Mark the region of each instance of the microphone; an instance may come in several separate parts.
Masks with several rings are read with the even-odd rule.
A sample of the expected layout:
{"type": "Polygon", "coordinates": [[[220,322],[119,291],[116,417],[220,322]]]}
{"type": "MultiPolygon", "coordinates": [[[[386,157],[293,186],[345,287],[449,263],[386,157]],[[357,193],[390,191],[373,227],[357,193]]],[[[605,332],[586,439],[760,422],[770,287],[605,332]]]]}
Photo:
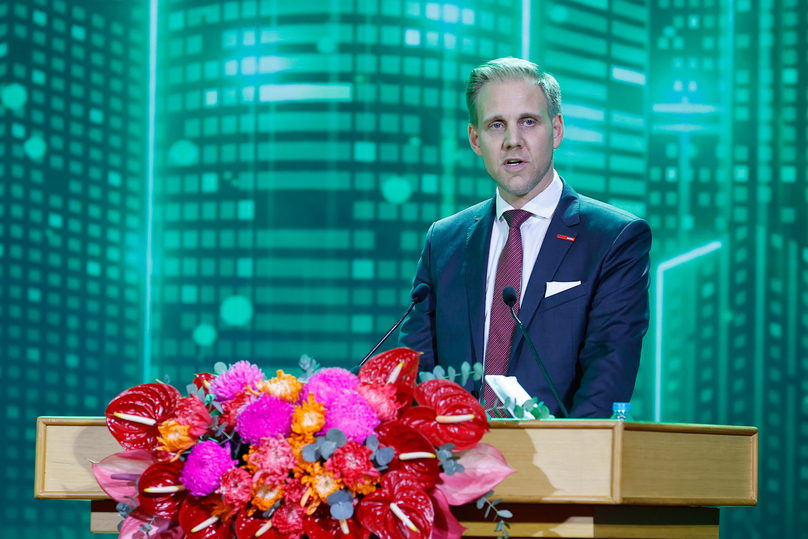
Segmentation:
{"type": "Polygon", "coordinates": [[[416,286],[411,295],[411,302],[408,309],[398,321],[384,336],[376,345],[365,357],[358,365],[357,367],[361,367],[387,339],[401,324],[410,313],[416,304],[420,303],[427,298],[431,290],[428,284],[424,283],[421,283],[416,286]]]}
{"type": "Polygon", "coordinates": [[[560,398],[538,353],[535,348],[522,323],[515,312],[515,306],[517,299],[517,294],[513,286],[508,286],[503,289],[502,297],[504,303],[510,307],[510,311],[514,320],[520,329],[555,399],[565,418],[569,418],[569,414],[560,398]]]}

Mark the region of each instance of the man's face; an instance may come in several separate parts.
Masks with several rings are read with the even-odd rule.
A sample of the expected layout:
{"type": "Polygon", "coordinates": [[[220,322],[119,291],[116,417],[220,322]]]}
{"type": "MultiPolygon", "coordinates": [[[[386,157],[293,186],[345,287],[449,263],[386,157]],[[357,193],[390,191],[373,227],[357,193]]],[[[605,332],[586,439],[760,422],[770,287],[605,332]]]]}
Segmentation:
{"type": "Polygon", "coordinates": [[[563,137],[563,119],[560,114],[551,119],[547,111],[547,101],[542,89],[533,82],[522,80],[486,84],[480,92],[477,102],[478,124],[469,126],[469,140],[474,152],[483,158],[486,169],[498,186],[502,197],[515,208],[520,208],[549,185],[553,177],[553,150],[558,147],[563,137]]]}

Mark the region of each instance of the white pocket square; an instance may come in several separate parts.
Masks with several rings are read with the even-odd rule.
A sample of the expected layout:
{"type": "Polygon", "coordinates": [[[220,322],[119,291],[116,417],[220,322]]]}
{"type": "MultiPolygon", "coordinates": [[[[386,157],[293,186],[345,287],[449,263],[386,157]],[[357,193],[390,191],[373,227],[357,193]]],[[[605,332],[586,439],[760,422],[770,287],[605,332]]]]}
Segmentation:
{"type": "Polygon", "coordinates": [[[567,290],[580,285],[582,281],[575,281],[573,282],[547,282],[545,297],[546,298],[567,290]]]}

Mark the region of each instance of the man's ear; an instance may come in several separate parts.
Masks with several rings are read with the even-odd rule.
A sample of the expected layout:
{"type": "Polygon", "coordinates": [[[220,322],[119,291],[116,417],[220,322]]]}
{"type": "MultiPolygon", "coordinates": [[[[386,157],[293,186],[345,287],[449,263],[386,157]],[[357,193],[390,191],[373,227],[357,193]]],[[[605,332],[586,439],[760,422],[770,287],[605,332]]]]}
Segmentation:
{"type": "Polygon", "coordinates": [[[476,128],[473,124],[469,123],[468,127],[468,131],[469,141],[472,149],[478,156],[482,156],[482,154],[479,142],[479,137],[476,128]]]}
{"type": "Polygon", "coordinates": [[[563,139],[564,131],[564,124],[563,117],[560,113],[552,120],[553,130],[553,141],[554,149],[557,149],[563,139]]]}

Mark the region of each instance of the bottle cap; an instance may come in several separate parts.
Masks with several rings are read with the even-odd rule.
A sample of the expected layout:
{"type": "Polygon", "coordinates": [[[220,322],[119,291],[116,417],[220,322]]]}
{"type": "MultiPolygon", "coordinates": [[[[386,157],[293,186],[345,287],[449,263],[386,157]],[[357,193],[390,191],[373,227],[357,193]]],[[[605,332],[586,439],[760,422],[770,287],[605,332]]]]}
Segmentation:
{"type": "Polygon", "coordinates": [[[614,402],[613,405],[613,411],[631,411],[632,408],[631,403],[627,402],[614,402]]]}

